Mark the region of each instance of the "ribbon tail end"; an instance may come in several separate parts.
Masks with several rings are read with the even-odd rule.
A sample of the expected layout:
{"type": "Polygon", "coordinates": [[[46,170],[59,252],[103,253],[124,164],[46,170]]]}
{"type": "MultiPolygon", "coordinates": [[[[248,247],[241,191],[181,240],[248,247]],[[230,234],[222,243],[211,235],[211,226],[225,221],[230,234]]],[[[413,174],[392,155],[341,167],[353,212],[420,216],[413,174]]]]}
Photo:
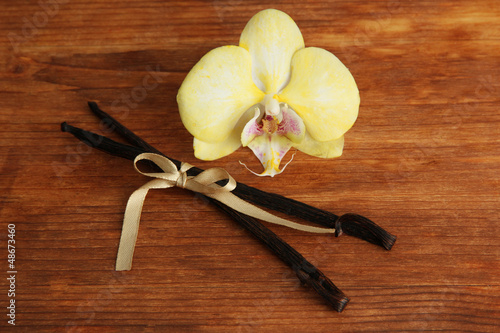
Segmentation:
{"type": "Polygon", "coordinates": [[[131,264],[127,265],[125,264],[121,264],[117,263],[115,267],[115,271],[130,271],[132,267],[132,265],[131,264]]]}

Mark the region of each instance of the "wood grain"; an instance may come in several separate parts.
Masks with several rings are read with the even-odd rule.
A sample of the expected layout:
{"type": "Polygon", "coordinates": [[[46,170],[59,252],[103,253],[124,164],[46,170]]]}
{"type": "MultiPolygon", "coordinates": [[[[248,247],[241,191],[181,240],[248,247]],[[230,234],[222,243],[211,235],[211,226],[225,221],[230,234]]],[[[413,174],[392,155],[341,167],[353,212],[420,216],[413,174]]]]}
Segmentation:
{"type": "MultiPolygon", "coordinates": [[[[495,1],[277,1],[272,7],[286,11],[299,24],[307,46],[322,47],[336,54],[350,69],[358,84],[362,99],[359,118],[347,136],[343,157],[332,160],[320,160],[298,152],[286,172],[272,179],[254,177],[237,163],[240,159],[257,170],[259,164],[248,149],[241,149],[232,155],[214,162],[197,161],[192,155],[192,139],[180,122],[175,101],[177,90],[189,69],[209,50],[222,45],[237,44],[241,30],[252,15],[270,5],[264,1],[63,1],[44,8],[36,1],[0,2],[0,220],[2,281],[0,295],[3,312],[8,305],[7,224],[16,225],[16,329],[33,332],[246,331],[450,331],[495,332],[500,329],[500,189],[500,54],[500,9],[495,1]],[[300,286],[293,272],[248,233],[216,209],[184,190],[151,191],[145,204],[132,272],[113,271],[125,203],[129,195],[144,182],[129,162],[89,149],[58,130],[62,121],[106,133],[87,108],[86,101],[95,100],[136,133],[165,153],[203,168],[224,166],[238,181],[340,214],[354,212],[367,216],[399,237],[391,252],[351,237],[335,238],[306,234],[275,226],[269,227],[319,268],[352,299],[342,314],[336,313],[311,290],[300,286]],[[152,71],[158,85],[144,96],[136,95],[152,71]],[[331,170],[322,176],[320,170],[331,170]]],[[[4,313],[0,331],[12,329],[4,313]]]]}

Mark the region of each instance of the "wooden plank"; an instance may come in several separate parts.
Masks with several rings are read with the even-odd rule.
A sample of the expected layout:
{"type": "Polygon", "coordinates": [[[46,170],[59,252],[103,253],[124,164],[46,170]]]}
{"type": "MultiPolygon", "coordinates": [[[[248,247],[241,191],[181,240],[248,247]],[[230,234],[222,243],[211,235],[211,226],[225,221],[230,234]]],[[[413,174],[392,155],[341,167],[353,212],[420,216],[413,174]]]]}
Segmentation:
{"type": "MultiPolygon", "coordinates": [[[[284,173],[272,179],[255,177],[239,165],[239,160],[258,170],[259,164],[248,149],[241,149],[227,157],[213,162],[197,161],[192,154],[192,138],[180,122],[175,99],[178,87],[191,67],[209,50],[222,45],[237,44],[241,30],[252,15],[270,5],[264,1],[61,1],[47,8],[32,0],[0,4],[0,222],[2,245],[1,304],[7,314],[8,298],[7,225],[15,224],[16,256],[16,325],[30,332],[135,332],[144,330],[177,331],[390,331],[435,330],[496,332],[500,326],[500,248],[498,223],[500,216],[500,132],[498,107],[500,87],[500,10],[495,1],[328,1],[276,2],[272,6],[290,14],[301,28],[307,46],[322,47],[336,54],[351,70],[361,92],[360,116],[347,135],[343,157],[332,160],[317,159],[298,152],[284,173]],[[217,210],[184,190],[152,191],[146,200],[132,272],[114,272],[114,263],[127,196],[145,182],[127,161],[88,149],[58,129],[62,121],[106,134],[86,107],[87,100],[94,100],[152,145],[176,158],[204,168],[224,166],[238,181],[340,214],[354,211],[369,217],[399,237],[395,247],[389,252],[353,238],[310,235],[280,227],[269,226],[333,280],[352,300],[341,315],[334,312],[313,291],[301,286],[293,273],[247,232],[217,210]],[[148,75],[154,74],[159,85],[132,104],[129,97],[148,75]]],[[[0,329],[11,329],[4,314],[0,329]]]]}

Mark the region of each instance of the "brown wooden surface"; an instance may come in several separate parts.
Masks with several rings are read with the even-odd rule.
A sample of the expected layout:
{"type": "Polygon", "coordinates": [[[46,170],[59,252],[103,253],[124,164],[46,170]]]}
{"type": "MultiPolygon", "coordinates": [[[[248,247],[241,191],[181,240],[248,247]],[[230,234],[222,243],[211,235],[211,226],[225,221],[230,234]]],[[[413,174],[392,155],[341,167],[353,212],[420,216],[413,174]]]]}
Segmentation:
{"type": "Polygon", "coordinates": [[[336,54],[350,69],[360,88],[361,102],[359,119],[346,137],[344,156],[333,160],[316,159],[298,152],[285,173],[272,179],[253,176],[237,163],[240,159],[256,170],[259,164],[248,148],[215,162],[201,162],[192,157],[192,139],[180,122],[175,99],[177,90],[187,72],[204,53],[220,45],[237,44],[241,30],[254,13],[269,6],[268,1],[67,1],[44,10],[36,1],[1,1],[0,10],[0,225],[0,275],[0,331],[13,328],[7,324],[7,224],[16,224],[16,328],[22,331],[116,332],[133,331],[314,331],[415,331],[436,330],[498,332],[500,328],[499,199],[500,161],[500,8],[497,1],[278,1],[273,6],[290,14],[301,28],[307,46],[322,47],[336,54]],[[150,193],[145,204],[132,272],[114,272],[114,263],[127,196],[146,181],[127,161],[88,149],[58,129],[62,121],[99,132],[99,123],[85,105],[92,99],[164,153],[204,168],[221,165],[240,182],[287,196],[336,213],[356,212],[369,217],[399,237],[391,252],[353,238],[311,235],[275,226],[269,226],[332,279],[352,300],[341,315],[329,308],[313,290],[301,287],[290,269],[228,217],[180,188],[150,193]],[[158,71],[158,85],[128,108],[121,98],[137,97],[150,68],[158,71]]]}

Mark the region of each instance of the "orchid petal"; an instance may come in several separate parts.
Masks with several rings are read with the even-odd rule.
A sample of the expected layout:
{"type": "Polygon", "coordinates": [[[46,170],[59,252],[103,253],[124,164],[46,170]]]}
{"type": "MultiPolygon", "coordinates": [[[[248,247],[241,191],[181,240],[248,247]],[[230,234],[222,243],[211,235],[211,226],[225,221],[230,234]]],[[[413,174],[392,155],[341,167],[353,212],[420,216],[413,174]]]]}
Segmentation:
{"type": "Polygon", "coordinates": [[[260,89],[267,93],[275,94],[288,82],[290,75],[290,62],[294,53],[298,50],[304,47],[304,41],[301,33],[298,27],[291,17],[285,13],[274,9],[268,9],[260,12],[253,16],[247,24],[242,33],[240,39],[240,46],[249,51],[252,57],[252,68],[254,81],[258,85],[260,89]]]}
{"type": "Polygon", "coordinates": [[[300,144],[294,144],[294,147],[303,152],[309,155],[324,158],[333,158],[341,156],[343,151],[344,141],[344,136],[341,136],[340,138],[329,141],[324,141],[322,142],[312,139],[310,135],[307,132],[304,139],[300,144]]]}
{"type": "Polygon", "coordinates": [[[306,131],[305,126],[301,118],[291,109],[286,106],[281,107],[282,113],[282,119],[278,126],[277,134],[285,136],[294,143],[300,143],[304,139],[306,131]]]}
{"type": "Polygon", "coordinates": [[[273,176],[281,173],[284,169],[280,170],[279,168],[281,160],[292,146],[294,144],[285,137],[279,135],[264,133],[263,135],[257,136],[247,145],[254,153],[260,161],[265,170],[258,176],[273,176]]]}
{"type": "Polygon", "coordinates": [[[293,55],[291,66],[292,75],[289,83],[279,95],[280,101],[289,104],[303,120],[307,130],[312,139],[320,141],[330,141],[341,137],[345,132],[351,128],[357,118],[360,100],[357,86],[350,72],[331,52],[318,48],[310,47],[298,51],[293,55]]]}
{"type": "Polygon", "coordinates": [[[194,138],[193,142],[194,154],[196,158],[203,160],[214,160],[228,155],[232,153],[240,147],[242,143],[241,140],[241,134],[246,125],[252,118],[253,113],[255,109],[260,110],[256,107],[253,109],[251,108],[244,113],[237,122],[229,136],[223,142],[213,143],[207,142],[194,138]]]}
{"type": "Polygon", "coordinates": [[[261,127],[258,123],[259,118],[261,117],[261,112],[260,110],[257,106],[254,111],[254,116],[245,126],[242,132],[241,133],[241,144],[245,147],[257,136],[265,134],[261,127]]]}
{"type": "Polygon", "coordinates": [[[193,143],[194,153],[195,157],[199,159],[208,161],[215,160],[222,157],[226,156],[232,153],[238,149],[242,145],[239,139],[239,135],[230,135],[225,141],[218,143],[208,143],[194,138],[193,143]]]}
{"type": "Polygon", "coordinates": [[[230,135],[241,116],[253,105],[261,101],[265,95],[257,88],[252,79],[251,64],[251,55],[244,49],[237,46],[223,46],[215,49],[206,54],[192,69],[188,74],[179,90],[177,100],[182,121],[187,130],[197,139],[207,143],[220,143],[225,141],[230,135]]]}

